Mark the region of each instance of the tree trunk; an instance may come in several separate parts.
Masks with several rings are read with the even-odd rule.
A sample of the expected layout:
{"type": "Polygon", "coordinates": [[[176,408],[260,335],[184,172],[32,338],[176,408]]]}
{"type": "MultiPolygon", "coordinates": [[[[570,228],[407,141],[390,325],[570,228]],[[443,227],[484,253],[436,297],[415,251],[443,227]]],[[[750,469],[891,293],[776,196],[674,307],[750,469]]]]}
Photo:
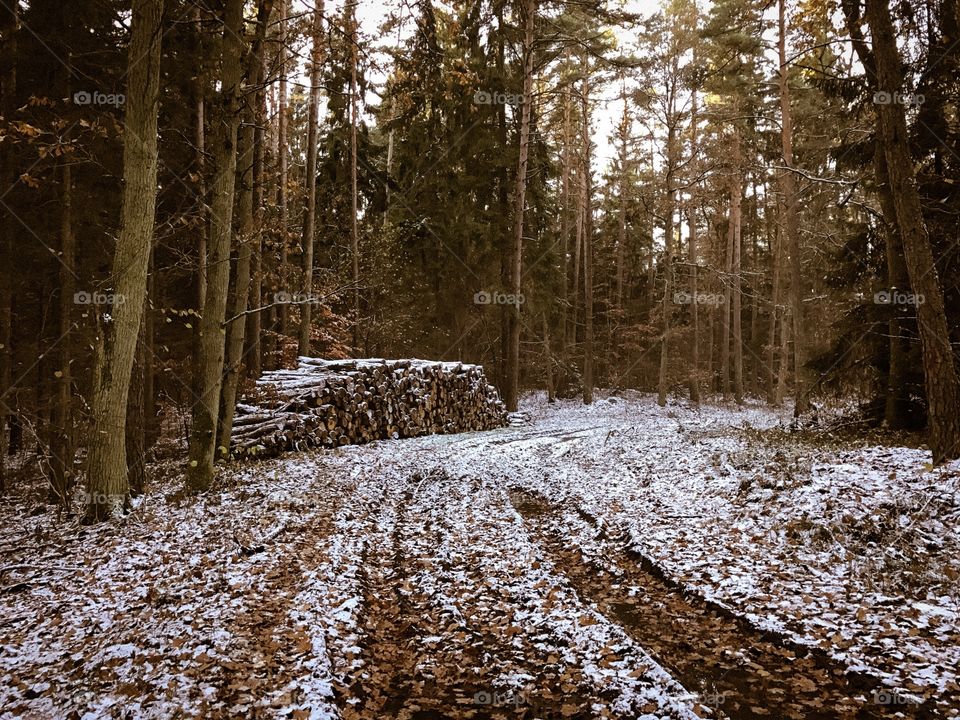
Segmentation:
{"type": "MultiPolygon", "coordinates": [[[[277,194],[277,203],[279,214],[280,246],[278,275],[281,292],[290,293],[288,259],[288,214],[287,191],[288,174],[287,127],[287,77],[288,67],[287,44],[287,20],[290,0],[279,0],[278,40],[279,88],[278,94],[277,145],[278,179],[277,194]]],[[[277,306],[278,331],[283,337],[289,333],[289,305],[285,303],[277,306]]]]}
{"type": "Polygon", "coordinates": [[[61,241],[59,299],[59,367],[56,373],[56,396],[53,417],[52,470],[52,494],[57,502],[64,507],[68,507],[74,469],[74,450],[72,373],[71,369],[73,324],[72,320],[75,286],[75,245],[72,227],[72,187],[71,156],[65,156],[62,161],[61,216],[60,237],[61,241]]]}
{"type": "Polygon", "coordinates": [[[128,399],[125,434],[125,448],[127,467],[131,493],[136,496],[143,493],[146,485],[145,388],[144,382],[146,373],[146,347],[142,331],[138,340],[128,399]]]}
{"type": "Polygon", "coordinates": [[[732,341],[734,380],[734,400],[740,406],[743,402],[744,385],[743,378],[742,296],[742,279],[741,266],[742,244],[742,219],[741,215],[742,193],[741,143],[739,128],[735,127],[733,157],[734,166],[731,180],[730,195],[731,208],[730,217],[730,230],[732,247],[732,280],[733,284],[732,297],[732,341]]]}
{"type": "Polygon", "coordinates": [[[238,249],[235,276],[233,302],[226,325],[226,338],[224,371],[221,395],[217,446],[223,456],[229,448],[238,387],[240,382],[243,359],[243,348],[246,325],[246,313],[250,283],[253,237],[255,233],[253,213],[253,122],[255,117],[253,105],[248,100],[245,121],[238,135],[238,159],[240,187],[237,208],[239,222],[237,235],[238,249]]]}
{"type": "Polygon", "coordinates": [[[731,206],[727,226],[724,272],[724,299],[722,311],[720,373],[721,371],[721,389],[724,402],[728,400],[731,388],[730,379],[730,347],[731,325],[731,309],[733,295],[731,281],[733,265],[733,248],[734,244],[733,229],[733,210],[731,206]]]}
{"type": "MultiPolygon", "coordinates": [[[[767,361],[767,389],[768,403],[776,407],[780,406],[783,400],[778,381],[780,374],[776,369],[777,361],[781,364],[786,363],[786,358],[779,355],[777,334],[778,324],[783,321],[779,310],[781,302],[781,274],[782,258],[781,243],[778,238],[779,232],[776,225],[770,222],[769,217],[771,211],[768,201],[765,208],[767,234],[769,238],[772,280],[771,297],[769,312],[768,344],[766,353],[767,361]]],[[[769,197],[769,187],[765,186],[765,198],[769,197]]]]}
{"type": "Polygon", "coordinates": [[[675,79],[677,75],[678,58],[672,58],[673,74],[667,82],[665,115],[667,127],[665,175],[664,244],[664,293],[662,301],[663,329],[660,342],[660,356],[658,386],[658,406],[665,407],[669,386],[669,336],[671,332],[671,315],[673,299],[673,251],[674,217],[676,202],[674,183],[677,158],[676,147],[677,135],[676,92],[675,79]]]}
{"type": "MultiPolygon", "coordinates": [[[[700,358],[699,345],[699,313],[698,260],[696,208],[692,196],[688,206],[688,221],[689,237],[688,260],[691,267],[692,327],[691,362],[689,381],[690,401],[696,404],[700,402],[699,375],[700,358]]],[[[691,112],[690,116],[691,138],[691,158],[696,158],[699,152],[698,147],[697,124],[697,92],[695,88],[691,91],[691,112]]]]}
{"type": "Polygon", "coordinates": [[[690,400],[697,405],[700,401],[699,377],[700,361],[699,338],[700,332],[699,305],[697,229],[695,208],[691,200],[688,210],[688,219],[689,237],[688,260],[691,266],[691,296],[693,300],[691,310],[692,334],[689,383],[690,400]]]}
{"type": "MultiPolygon", "coordinates": [[[[805,339],[803,317],[801,264],[799,230],[799,211],[797,201],[796,180],[791,170],[783,170],[780,176],[784,200],[784,221],[787,250],[790,260],[790,303],[793,326],[795,403],[794,414],[798,416],[809,409],[809,397],[805,382],[805,339]]],[[[781,141],[783,166],[792,169],[793,161],[792,147],[793,137],[790,91],[788,80],[788,67],[786,57],[786,0],[779,0],[778,22],[779,90],[781,113],[781,141]]]]}
{"type": "Polygon", "coordinates": [[[583,246],[584,303],[584,339],[583,402],[588,405],[593,403],[594,375],[593,280],[592,236],[593,232],[591,173],[590,104],[590,67],[589,56],[584,52],[582,59],[582,69],[584,74],[582,86],[582,136],[581,141],[583,152],[582,202],[583,214],[582,224],[583,246]]]}
{"type": "MultiPolygon", "coordinates": [[[[11,343],[13,288],[13,252],[15,231],[9,213],[3,211],[0,215],[0,495],[6,491],[6,460],[13,443],[13,417],[10,412],[11,399],[10,395],[13,357],[11,343]]],[[[3,69],[0,79],[0,113],[8,121],[12,119],[17,106],[16,92],[18,55],[17,43],[20,26],[19,17],[19,2],[0,3],[0,57],[3,61],[0,65],[3,69]]],[[[0,143],[0,187],[11,188],[17,176],[10,142],[0,143]]]]}
{"type": "Polygon", "coordinates": [[[227,0],[224,10],[219,108],[212,150],[215,171],[210,202],[211,225],[207,293],[200,325],[199,397],[193,406],[187,477],[188,488],[195,492],[207,490],[213,478],[217,427],[224,365],[225,344],[223,323],[228,294],[233,212],[242,72],[241,68],[244,0],[227,0]]]}
{"type": "Polygon", "coordinates": [[[357,45],[358,39],[356,13],[356,0],[349,0],[349,13],[351,48],[350,103],[350,121],[351,185],[351,248],[354,322],[353,327],[353,345],[355,352],[359,349],[360,298],[360,290],[358,216],[358,168],[357,145],[358,114],[357,91],[357,72],[358,68],[357,45]]]}
{"type": "MultiPolygon", "coordinates": [[[[960,456],[960,382],[954,362],[942,291],[924,218],[909,148],[909,138],[903,105],[895,102],[877,105],[877,112],[897,221],[912,289],[922,299],[917,306],[917,316],[922,352],[929,421],[929,440],[934,462],[939,463],[960,456]]],[[[887,0],[866,0],[866,14],[873,41],[877,91],[891,97],[902,89],[901,62],[887,0]]]]}
{"type": "Polygon", "coordinates": [[[519,298],[521,297],[523,238],[530,131],[532,119],[532,99],[534,59],[533,51],[536,8],[535,0],[526,0],[524,4],[525,15],[523,96],[522,101],[518,165],[514,199],[514,230],[510,269],[511,273],[511,290],[515,301],[509,309],[509,338],[507,364],[507,382],[506,403],[508,411],[516,411],[518,407],[521,323],[519,298]]]}
{"type": "Polygon", "coordinates": [[[117,302],[113,310],[113,336],[104,351],[92,402],[93,423],[87,467],[89,487],[87,518],[101,521],[125,506],[129,493],[125,444],[125,424],[128,393],[137,341],[143,314],[155,210],[157,181],[157,130],[161,26],[164,0],[133,0],[125,115],[124,154],[124,182],[121,226],[112,267],[117,302]]]}
{"type": "MultiPolygon", "coordinates": [[[[254,138],[253,172],[254,234],[251,261],[251,283],[248,304],[253,308],[263,307],[263,255],[264,241],[263,225],[264,203],[264,166],[265,158],[266,94],[263,88],[263,84],[266,74],[266,58],[262,58],[259,71],[254,138]]],[[[261,337],[263,324],[262,312],[251,312],[247,317],[247,327],[245,335],[246,349],[244,353],[246,360],[248,378],[257,379],[262,375],[262,359],[263,345],[261,337]]]]}
{"type": "MultiPolygon", "coordinates": [[[[901,429],[906,426],[909,403],[906,381],[909,370],[908,359],[910,340],[907,334],[906,321],[902,314],[907,309],[902,306],[892,305],[888,309],[891,314],[888,324],[888,343],[889,359],[885,393],[884,421],[890,429],[901,429]]],[[[877,178],[877,192],[883,216],[882,224],[886,247],[887,280],[890,291],[906,292],[910,290],[909,278],[903,255],[903,247],[897,226],[895,203],[891,191],[884,150],[879,143],[875,157],[875,170],[877,178]]]]}
{"type": "MultiPolygon", "coordinates": [[[[571,132],[571,112],[570,89],[568,84],[563,90],[563,145],[561,150],[560,213],[560,240],[563,256],[562,273],[562,324],[560,340],[561,344],[561,357],[565,356],[567,347],[571,344],[569,323],[570,313],[570,232],[570,205],[571,147],[572,143],[571,132]]],[[[569,50],[566,51],[564,67],[569,68],[569,50]]]]}
{"type": "Polygon", "coordinates": [[[315,7],[313,19],[311,64],[309,83],[307,155],[304,179],[307,193],[302,243],[303,247],[303,296],[300,306],[301,320],[297,353],[301,356],[310,356],[311,314],[312,304],[310,300],[313,290],[313,274],[315,234],[317,156],[320,90],[320,75],[323,62],[323,35],[322,28],[324,8],[323,0],[318,0],[315,7]]]}
{"type": "Polygon", "coordinates": [[[620,150],[620,164],[618,216],[618,236],[616,252],[616,293],[615,308],[622,311],[623,305],[624,270],[626,237],[627,194],[628,178],[628,147],[630,127],[626,89],[622,87],[623,101],[623,111],[619,130],[620,150]]]}
{"type": "Polygon", "coordinates": [[[555,402],[555,388],[553,372],[553,363],[550,340],[550,331],[547,312],[545,310],[542,315],[543,329],[543,338],[544,360],[545,380],[548,402],[551,403],[555,402]]]}

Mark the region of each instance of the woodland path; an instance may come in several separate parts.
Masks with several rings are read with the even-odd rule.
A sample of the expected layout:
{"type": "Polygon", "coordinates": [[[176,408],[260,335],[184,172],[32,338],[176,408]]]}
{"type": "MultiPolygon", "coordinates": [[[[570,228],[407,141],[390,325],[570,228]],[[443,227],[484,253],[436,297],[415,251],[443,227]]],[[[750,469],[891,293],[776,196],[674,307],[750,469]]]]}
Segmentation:
{"type": "MultiPolygon", "coordinates": [[[[123,532],[99,528],[50,539],[34,564],[53,567],[58,556],[84,548],[92,562],[60,577],[56,592],[35,578],[23,589],[1,595],[3,637],[0,671],[6,688],[1,717],[80,717],[489,718],[815,718],[952,717],[956,695],[951,692],[884,704],[880,675],[799,643],[693,591],[634,541],[614,501],[600,513],[577,488],[604,482],[590,458],[638,487],[648,480],[634,453],[678,433],[676,412],[656,410],[662,428],[617,400],[552,422],[545,416],[524,427],[350,447],[281,458],[234,469],[200,505],[171,496],[138,509],[123,532]],[[97,646],[92,653],[77,653],[80,639],[97,646]],[[44,617],[28,617],[41,602],[48,609],[44,617]]],[[[681,439],[687,456],[704,450],[681,439]]]]}

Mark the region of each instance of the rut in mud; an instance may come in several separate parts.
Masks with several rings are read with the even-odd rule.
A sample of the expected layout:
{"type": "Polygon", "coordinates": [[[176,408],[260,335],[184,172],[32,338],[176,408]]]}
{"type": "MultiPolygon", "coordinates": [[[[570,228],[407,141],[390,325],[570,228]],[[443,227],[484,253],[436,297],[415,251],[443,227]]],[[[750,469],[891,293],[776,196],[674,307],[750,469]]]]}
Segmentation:
{"type": "MultiPolygon", "coordinates": [[[[439,720],[443,718],[602,718],[635,717],[683,703],[665,701],[653,689],[649,657],[637,648],[604,635],[599,623],[589,629],[600,638],[594,648],[607,648],[600,662],[633,674],[626,685],[606,684],[585,669],[594,664],[568,628],[586,609],[569,610],[569,602],[577,602],[560,577],[548,582],[526,563],[525,550],[540,550],[506,538],[509,532],[526,534],[501,488],[438,471],[411,477],[403,486],[387,489],[362,560],[360,578],[362,598],[358,615],[357,663],[341,672],[337,682],[338,708],[344,719],[408,718],[412,720],[439,720]]],[[[683,689],[660,676],[659,687],[668,687],[679,697],[683,689]]],[[[695,717],[681,711],[663,717],[695,717]]]]}
{"type": "Polygon", "coordinates": [[[555,564],[586,601],[596,603],[599,610],[619,623],[690,691],[703,703],[735,720],[763,717],[812,720],[881,718],[893,716],[923,718],[936,716],[930,707],[904,703],[886,706],[878,702],[878,682],[874,678],[853,674],[821,652],[796,645],[760,631],[696,598],[688,597],[649,568],[641,557],[624,547],[623,539],[609,538],[591,517],[579,511],[564,513],[539,496],[516,488],[509,496],[534,538],[542,544],[555,564]],[[588,551],[570,540],[578,536],[591,538],[588,551]]]}

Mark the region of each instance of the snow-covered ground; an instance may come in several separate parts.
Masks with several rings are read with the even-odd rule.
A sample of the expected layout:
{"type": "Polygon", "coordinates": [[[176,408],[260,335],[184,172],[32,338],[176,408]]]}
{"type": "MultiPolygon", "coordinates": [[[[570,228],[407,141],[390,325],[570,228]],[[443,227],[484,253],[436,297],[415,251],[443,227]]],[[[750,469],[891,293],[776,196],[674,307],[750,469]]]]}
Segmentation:
{"type": "Polygon", "coordinates": [[[960,717],[960,608],[959,465],[933,469],[920,449],[856,446],[784,429],[790,418],[760,406],[657,406],[648,396],[600,397],[593,406],[526,398],[531,424],[485,432],[373,443],[227,468],[213,490],[199,500],[181,497],[175,478],[159,480],[122,526],[83,528],[9,502],[0,511],[0,717],[282,717],[286,718],[597,717],[960,717]]]}

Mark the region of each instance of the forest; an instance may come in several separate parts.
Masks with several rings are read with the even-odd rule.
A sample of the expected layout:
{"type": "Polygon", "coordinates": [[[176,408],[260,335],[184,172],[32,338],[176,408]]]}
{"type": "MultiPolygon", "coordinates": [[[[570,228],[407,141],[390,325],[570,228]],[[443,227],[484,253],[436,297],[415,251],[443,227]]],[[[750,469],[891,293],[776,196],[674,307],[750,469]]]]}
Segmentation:
{"type": "Polygon", "coordinates": [[[805,718],[960,717],[960,1],[941,0],[0,0],[0,718],[805,718]]]}

